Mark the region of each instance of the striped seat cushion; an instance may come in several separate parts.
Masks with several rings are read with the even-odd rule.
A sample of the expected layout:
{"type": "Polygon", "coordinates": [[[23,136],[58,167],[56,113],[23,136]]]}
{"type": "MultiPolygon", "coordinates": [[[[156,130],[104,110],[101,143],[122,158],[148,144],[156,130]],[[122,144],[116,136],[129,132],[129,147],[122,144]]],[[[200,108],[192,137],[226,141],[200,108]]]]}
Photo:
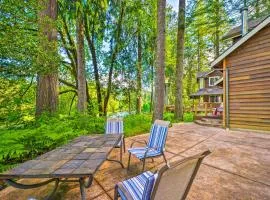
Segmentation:
{"type": "Polygon", "coordinates": [[[129,193],[133,200],[150,200],[151,195],[154,184],[157,177],[157,174],[153,174],[152,172],[148,171],[145,172],[135,177],[129,179],[122,182],[123,188],[127,191],[120,191],[122,190],[118,188],[118,192],[121,197],[122,200],[126,200],[127,198],[125,195],[125,193],[129,193]]]}
{"type": "MultiPolygon", "coordinates": [[[[149,148],[145,147],[140,147],[136,148],[128,149],[129,152],[134,155],[139,159],[145,158],[144,157],[144,155],[146,151],[149,148]]],[[[162,152],[154,149],[150,149],[147,153],[146,157],[154,157],[160,155],[161,155],[162,152]]]]}

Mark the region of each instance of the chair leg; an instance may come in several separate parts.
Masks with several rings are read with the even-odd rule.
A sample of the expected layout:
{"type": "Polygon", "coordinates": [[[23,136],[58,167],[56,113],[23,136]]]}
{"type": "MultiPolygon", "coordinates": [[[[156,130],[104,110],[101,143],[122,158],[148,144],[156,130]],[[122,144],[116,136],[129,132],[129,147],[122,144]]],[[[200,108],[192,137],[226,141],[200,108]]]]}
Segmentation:
{"type": "Polygon", "coordinates": [[[146,159],[143,159],[143,163],[142,172],[144,172],[145,167],[145,163],[146,159]]]}
{"type": "Polygon", "coordinates": [[[114,192],[114,200],[118,200],[119,195],[118,194],[118,186],[116,184],[114,192]]]}
{"type": "Polygon", "coordinates": [[[123,156],[122,155],[122,150],[123,152],[122,148],[123,150],[123,144],[121,142],[120,149],[120,161],[122,164],[122,158],[123,156]]]}
{"type": "Polygon", "coordinates": [[[126,152],[126,151],[125,138],[123,135],[123,139],[122,143],[123,141],[124,153],[126,152]]]}
{"type": "Polygon", "coordinates": [[[152,163],[154,163],[154,159],[152,158],[151,157],[152,163]]]}
{"type": "Polygon", "coordinates": [[[164,161],[165,161],[166,165],[168,165],[168,163],[164,153],[162,153],[164,161]]]}
{"type": "Polygon", "coordinates": [[[129,153],[128,164],[128,168],[127,168],[129,171],[130,165],[131,153],[129,153]]]}

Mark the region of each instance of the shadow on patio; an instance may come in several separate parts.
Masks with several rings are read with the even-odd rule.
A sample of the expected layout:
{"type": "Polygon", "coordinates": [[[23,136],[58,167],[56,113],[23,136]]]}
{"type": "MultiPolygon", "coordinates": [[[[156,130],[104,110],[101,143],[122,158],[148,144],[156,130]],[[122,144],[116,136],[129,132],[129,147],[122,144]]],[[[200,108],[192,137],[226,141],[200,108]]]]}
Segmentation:
{"type": "MultiPolygon", "coordinates": [[[[211,155],[205,159],[192,186],[188,199],[270,199],[270,135],[250,132],[232,131],[227,132],[223,129],[217,128],[204,127],[193,124],[176,124],[170,129],[166,146],[166,156],[170,161],[190,156],[208,149],[214,151],[211,155]]],[[[105,162],[96,174],[94,183],[87,191],[87,199],[104,200],[113,198],[114,188],[116,183],[134,175],[139,174],[142,166],[137,159],[132,159],[130,172],[120,167],[117,163],[105,162]]],[[[9,187],[0,192],[0,200],[21,199],[26,199],[32,197],[37,198],[45,195],[52,186],[52,185],[38,189],[26,190],[16,189],[9,187]]],[[[70,199],[68,200],[80,199],[80,192],[78,183],[62,183],[56,195],[56,199],[70,199]]],[[[153,164],[149,159],[146,165],[146,169],[153,171],[159,168],[164,164],[162,158],[156,158],[153,164]]],[[[109,158],[118,157],[118,149],[114,149],[109,158]]],[[[128,154],[124,154],[124,163],[126,167],[128,154]]],[[[127,148],[130,145],[132,138],[127,138],[127,148]]],[[[148,135],[140,135],[133,138],[146,138],[148,135]]]]}

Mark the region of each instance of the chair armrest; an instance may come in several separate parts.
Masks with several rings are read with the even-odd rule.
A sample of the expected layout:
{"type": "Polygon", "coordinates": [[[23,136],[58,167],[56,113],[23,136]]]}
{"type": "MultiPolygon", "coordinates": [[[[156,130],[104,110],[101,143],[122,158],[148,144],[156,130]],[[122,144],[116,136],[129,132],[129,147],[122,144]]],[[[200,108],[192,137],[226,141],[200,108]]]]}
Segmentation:
{"type": "Polygon", "coordinates": [[[131,195],[125,188],[121,182],[119,183],[115,186],[115,192],[118,192],[117,189],[118,191],[118,188],[123,192],[127,200],[133,200],[132,196],[131,195]]]}
{"type": "Polygon", "coordinates": [[[147,156],[147,154],[149,151],[149,150],[153,149],[151,150],[156,150],[158,149],[154,147],[152,148],[147,147],[147,149],[144,155],[144,159],[143,157],[144,160],[147,156]]]}
{"type": "Polygon", "coordinates": [[[135,143],[139,143],[147,145],[147,144],[146,140],[133,140],[133,142],[131,144],[130,148],[132,148],[135,143]]]}

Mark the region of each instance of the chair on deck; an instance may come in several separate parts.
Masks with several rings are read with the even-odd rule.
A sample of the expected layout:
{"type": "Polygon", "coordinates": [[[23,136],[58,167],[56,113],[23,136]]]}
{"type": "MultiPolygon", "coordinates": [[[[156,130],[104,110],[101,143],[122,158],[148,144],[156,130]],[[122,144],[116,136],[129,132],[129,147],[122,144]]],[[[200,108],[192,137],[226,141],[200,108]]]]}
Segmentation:
{"type": "MultiPolygon", "coordinates": [[[[125,144],[125,140],[123,128],[123,119],[121,118],[108,118],[107,121],[105,129],[105,134],[120,134],[122,135],[121,140],[115,147],[116,148],[120,148],[120,162],[119,162],[122,167],[123,169],[124,167],[124,166],[122,162],[122,156],[123,152],[122,151],[126,152],[125,144]]],[[[107,158],[108,161],[114,161],[116,160],[109,159],[107,158]]]]}
{"type": "Polygon", "coordinates": [[[143,142],[139,141],[134,141],[131,145],[129,150],[128,148],[129,156],[128,164],[128,168],[129,170],[131,154],[135,156],[143,162],[143,166],[142,171],[144,171],[145,163],[145,162],[147,158],[152,158],[162,156],[166,163],[167,163],[167,161],[164,152],[167,135],[168,131],[168,127],[170,123],[169,121],[156,120],[152,126],[148,143],[145,141],[143,141],[146,146],[144,147],[137,147],[133,148],[133,146],[136,142],[141,143],[143,142]]]}
{"type": "Polygon", "coordinates": [[[105,134],[121,134],[122,136],[121,140],[117,145],[116,147],[118,148],[122,148],[122,146],[125,153],[125,141],[123,127],[123,119],[121,118],[108,118],[107,121],[105,130],[105,134]]]}
{"type": "Polygon", "coordinates": [[[158,172],[154,174],[149,171],[147,171],[137,176],[119,183],[115,187],[114,200],[117,200],[119,196],[123,200],[182,200],[186,198],[199,168],[204,158],[211,153],[209,150],[191,157],[176,161],[172,163],[161,168],[158,172]]]}

